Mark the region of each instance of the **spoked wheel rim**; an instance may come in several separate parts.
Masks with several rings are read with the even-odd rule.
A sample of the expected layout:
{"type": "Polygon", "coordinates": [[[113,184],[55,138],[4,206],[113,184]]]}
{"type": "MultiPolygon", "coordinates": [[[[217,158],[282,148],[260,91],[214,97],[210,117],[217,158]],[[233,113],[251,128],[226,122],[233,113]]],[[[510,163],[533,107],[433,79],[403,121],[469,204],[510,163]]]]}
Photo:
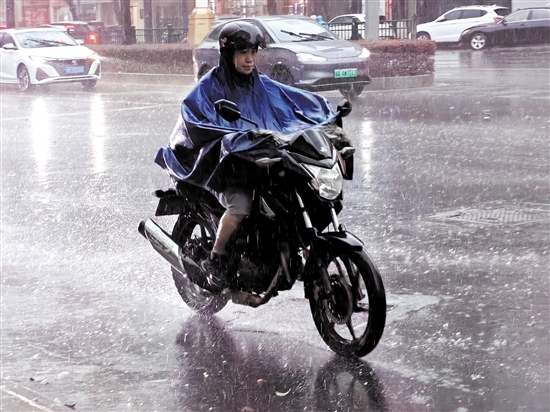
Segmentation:
{"type": "Polygon", "coordinates": [[[342,343],[348,345],[353,345],[359,342],[367,330],[370,314],[367,288],[361,276],[357,267],[353,264],[349,258],[341,258],[339,257],[331,261],[327,269],[331,280],[331,284],[336,300],[336,305],[330,300],[324,301],[326,315],[338,340],[342,343]]]}
{"type": "MultiPolygon", "coordinates": [[[[202,219],[189,219],[181,218],[173,229],[173,236],[182,249],[183,253],[189,256],[198,263],[209,255],[214,243],[216,234],[216,227],[212,222],[202,219]]],[[[204,275],[200,269],[183,261],[184,267],[187,273],[182,274],[172,267],[173,276],[176,286],[181,297],[190,307],[201,312],[216,312],[225,306],[227,300],[224,296],[212,293],[201,287],[196,283],[192,282],[190,278],[201,279],[206,282],[204,275]]]]}
{"type": "Polygon", "coordinates": [[[319,277],[306,286],[306,291],[309,295],[310,306],[315,324],[319,333],[327,345],[335,352],[344,356],[364,356],[373,350],[377,345],[383,333],[386,315],[386,300],[384,286],[378,270],[366,250],[344,252],[332,257],[326,262],[316,266],[316,274],[310,275],[319,277]],[[328,279],[329,287],[322,279],[328,279]]]}
{"type": "Polygon", "coordinates": [[[28,90],[30,86],[30,77],[27,68],[23,66],[18,69],[18,77],[19,89],[24,92],[28,90]]]}
{"type": "Polygon", "coordinates": [[[471,44],[472,49],[476,50],[480,50],[484,48],[486,46],[487,42],[487,41],[486,37],[482,34],[477,34],[472,37],[470,44],[471,44]]]}

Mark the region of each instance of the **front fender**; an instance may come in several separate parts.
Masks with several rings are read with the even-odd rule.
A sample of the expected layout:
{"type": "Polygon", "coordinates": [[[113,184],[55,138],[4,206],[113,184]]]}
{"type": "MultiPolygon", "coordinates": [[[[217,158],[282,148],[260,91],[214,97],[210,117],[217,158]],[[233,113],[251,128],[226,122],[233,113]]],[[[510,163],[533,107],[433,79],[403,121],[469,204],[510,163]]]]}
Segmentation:
{"type": "Polygon", "coordinates": [[[343,231],[341,232],[327,232],[317,233],[313,236],[312,241],[314,248],[319,252],[326,252],[332,255],[337,255],[341,252],[345,252],[350,250],[357,251],[361,251],[364,244],[358,237],[351,233],[343,231]]]}

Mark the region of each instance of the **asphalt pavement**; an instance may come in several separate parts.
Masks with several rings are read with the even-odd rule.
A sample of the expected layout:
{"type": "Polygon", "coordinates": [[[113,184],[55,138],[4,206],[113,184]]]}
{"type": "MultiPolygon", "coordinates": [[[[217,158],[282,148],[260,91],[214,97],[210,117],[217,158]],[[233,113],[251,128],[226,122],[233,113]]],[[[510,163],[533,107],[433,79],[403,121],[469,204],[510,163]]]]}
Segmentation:
{"type": "MultiPolygon", "coordinates": [[[[230,304],[211,320],[198,317],[186,308],[174,289],[167,266],[138,234],[137,222],[155,212],[149,192],[167,185],[166,175],[151,162],[157,147],[164,145],[176,119],[180,101],[193,85],[192,76],[106,74],[93,93],[83,92],[79,85],[50,86],[28,95],[1,86],[2,165],[1,286],[2,381],[0,407],[2,411],[306,411],[550,411],[549,274],[550,186],[550,47],[540,46],[474,52],[459,49],[437,51],[435,76],[424,83],[388,86],[387,90],[368,90],[359,97],[344,125],[357,150],[355,179],[347,184],[341,222],[362,239],[381,271],[390,303],[386,328],[379,346],[364,359],[345,360],[333,355],[318,335],[299,284],[257,309],[230,304]]],[[[323,93],[334,105],[342,98],[336,91],[323,93]]]]}

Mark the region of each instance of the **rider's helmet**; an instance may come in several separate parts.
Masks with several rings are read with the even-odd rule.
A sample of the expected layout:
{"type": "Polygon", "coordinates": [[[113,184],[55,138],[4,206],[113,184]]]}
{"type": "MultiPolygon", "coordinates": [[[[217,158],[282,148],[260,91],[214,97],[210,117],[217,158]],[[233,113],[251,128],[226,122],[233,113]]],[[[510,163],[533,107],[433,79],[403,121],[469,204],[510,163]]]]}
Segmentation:
{"type": "Polygon", "coordinates": [[[219,46],[221,54],[230,54],[232,57],[235,51],[241,51],[249,49],[257,50],[260,47],[265,48],[265,40],[259,28],[251,23],[240,21],[227,23],[220,32],[219,37],[219,46]]]}
{"type": "Polygon", "coordinates": [[[255,70],[249,74],[244,74],[237,71],[234,64],[235,51],[256,50],[260,47],[265,48],[265,43],[264,38],[259,28],[250,23],[242,21],[228,22],[222,29],[219,36],[220,58],[219,64],[220,70],[220,80],[232,88],[239,87],[250,87],[254,82],[255,70]]]}

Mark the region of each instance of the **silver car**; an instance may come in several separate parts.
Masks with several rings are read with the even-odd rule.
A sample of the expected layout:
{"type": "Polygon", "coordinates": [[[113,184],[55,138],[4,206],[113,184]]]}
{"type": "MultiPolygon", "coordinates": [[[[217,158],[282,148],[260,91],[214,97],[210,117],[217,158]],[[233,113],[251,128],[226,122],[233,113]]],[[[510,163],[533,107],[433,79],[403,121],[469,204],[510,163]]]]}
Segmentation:
{"type": "Polygon", "coordinates": [[[92,89],[101,75],[101,64],[98,55],[93,51],[81,45],[81,41],[76,41],[63,30],[55,28],[31,28],[29,29],[10,29],[0,30],[0,82],[18,84],[20,91],[27,91],[38,85],[65,82],[79,82],[87,89],[92,89]]]}
{"type": "MultiPolygon", "coordinates": [[[[259,71],[279,82],[310,91],[319,91],[340,90],[345,97],[350,98],[359,95],[370,82],[369,69],[369,61],[370,51],[352,42],[336,38],[332,33],[309,17],[288,15],[282,16],[261,16],[239,19],[258,26],[265,37],[267,47],[258,52],[256,63],[259,71]]],[[[215,26],[193,53],[194,72],[196,81],[213,67],[218,65],[219,57],[218,37],[222,27],[229,22],[225,21],[215,26]]]]}

